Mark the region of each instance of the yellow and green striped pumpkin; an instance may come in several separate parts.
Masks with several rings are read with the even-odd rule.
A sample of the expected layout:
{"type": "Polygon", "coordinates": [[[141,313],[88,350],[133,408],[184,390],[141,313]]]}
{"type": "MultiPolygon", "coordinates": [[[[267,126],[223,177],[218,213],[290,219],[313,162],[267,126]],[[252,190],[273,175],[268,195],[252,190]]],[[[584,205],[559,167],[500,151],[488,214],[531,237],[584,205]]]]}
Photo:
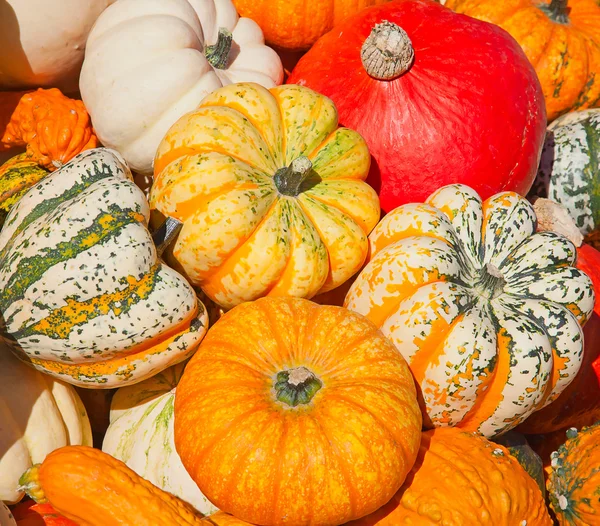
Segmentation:
{"type": "Polygon", "coordinates": [[[167,492],[171,493],[192,505],[203,514],[210,514],[219,510],[201,492],[184,467],[175,448],[174,437],[174,403],[176,388],[184,369],[184,363],[180,363],[140,383],[118,389],[112,400],[110,414],[110,423],[103,441],[102,450],[120,460],[141,476],[167,492]]]}
{"type": "Polygon", "coordinates": [[[370,156],[365,142],[357,132],[338,126],[337,111],[331,100],[307,88],[294,85],[279,86],[268,90],[252,82],[227,85],[207,96],[196,110],[185,115],[171,127],[159,146],[154,165],[155,177],[150,200],[151,208],[162,215],[175,218],[184,224],[168,262],[181,271],[211,299],[226,309],[263,296],[292,296],[309,298],[337,287],[358,271],[366,258],[368,245],[367,236],[379,219],[380,209],[377,194],[365,181],[370,165],[370,156]]]}
{"type": "Polygon", "coordinates": [[[148,228],[149,206],[141,190],[133,183],[129,169],[118,153],[104,148],[82,152],[70,162],[32,187],[13,207],[0,234],[0,308],[3,335],[19,358],[40,370],[74,385],[102,388],[121,386],[137,382],[189,357],[194,351],[208,328],[206,311],[191,287],[182,276],[161,262],[148,228]]]}
{"type": "Polygon", "coordinates": [[[574,378],[581,364],[583,349],[582,324],[586,322],[594,307],[594,292],[590,277],[574,267],[577,249],[568,239],[551,232],[536,233],[536,217],[530,202],[515,193],[502,192],[483,202],[474,190],[463,185],[449,185],[432,194],[424,204],[406,204],[387,214],[370,235],[370,260],[351,287],[345,299],[345,306],[368,317],[392,340],[408,362],[420,389],[427,425],[456,426],[488,436],[496,436],[516,426],[534,411],[553,401],[574,378]]]}

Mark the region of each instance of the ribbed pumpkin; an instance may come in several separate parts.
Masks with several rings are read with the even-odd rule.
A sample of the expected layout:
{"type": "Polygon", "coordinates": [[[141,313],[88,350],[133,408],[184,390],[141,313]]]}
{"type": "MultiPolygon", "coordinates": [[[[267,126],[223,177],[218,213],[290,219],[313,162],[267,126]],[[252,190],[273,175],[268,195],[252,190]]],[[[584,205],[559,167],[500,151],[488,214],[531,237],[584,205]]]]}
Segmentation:
{"type": "Polygon", "coordinates": [[[284,2],[277,0],[233,0],[239,13],[256,21],[260,26],[268,43],[287,50],[304,50],[309,48],[323,35],[346,18],[369,6],[385,3],[391,0],[288,0],[284,2]]]}
{"type": "Polygon", "coordinates": [[[0,226],[3,224],[7,214],[11,208],[27,191],[31,187],[48,174],[49,172],[29,157],[27,153],[22,153],[10,159],[0,166],[0,226]]]}
{"type": "Polygon", "coordinates": [[[49,502],[59,513],[83,526],[120,526],[133,525],[156,526],[174,525],[181,526],[207,526],[215,522],[202,519],[199,513],[190,506],[174,496],[161,490],[137,474],[120,461],[97,449],[80,446],[69,446],[57,450],[47,456],[44,462],[29,469],[21,478],[21,483],[30,497],[39,503],[49,502]]]}
{"type": "Polygon", "coordinates": [[[140,383],[119,389],[111,400],[110,423],[102,445],[103,451],[122,461],[137,473],[158,487],[178,497],[192,505],[203,514],[209,514],[218,511],[199,490],[186,471],[175,449],[173,429],[173,422],[175,391],[184,369],[184,363],[174,366],[140,383]]]}
{"type": "MultiPolygon", "coordinates": [[[[77,526],[76,523],[58,514],[50,504],[38,504],[31,500],[21,503],[12,510],[14,518],[18,526],[77,526]]],[[[5,525],[0,521],[1,526],[5,525]]]]}
{"type": "Polygon", "coordinates": [[[417,460],[403,487],[390,502],[373,514],[350,524],[354,526],[442,526],[472,526],[551,526],[552,522],[549,516],[540,490],[535,482],[503,446],[491,442],[480,436],[453,428],[442,428],[424,432],[417,460]]]}
{"type": "Polygon", "coordinates": [[[399,0],[368,8],[349,18],[319,40],[300,60],[287,81],[306,86],[332,99],[339,112],[340,123],[359,132],[364,138],[373,157],[368,182],[378,191],[383,211],[388,212],[402,204],[424,201],[430,193],[447,184],[462,183],[473,187],[485,198],[504,190],[526,193],[532,184],[539,162],[546,124],[543,95],[535,72],[517,43],[504,31],[493,25],[459,15],[429,0],[399,0]]]}
{"type": "Polygon", "coordinates": [[[421,419],[413,381],[405,361],[391,343],[365,318],[340,307],[322,306],[301,298],[264,298],[235,307],[224,315],[213,327],[186,367],[177,389],[175,400],[175,443],[182,462],[203,493],[219,508],[249,522],[264,525],[341,524],[372,512],[387,502],[400,487],[415,460],[420,439],[421,419]]]}
{"type": "MultiPolygon", "coordinates": [[[[60,167],[82,151],[96,147],[98,142],[90,122],[90,118],[82,102],[65,97],[57,88],[41,89],[23,94],[11,115],[5,128],[0,128],[0,147],[7,149],[26,145],[28,157],[49,170],[54,170],[60,167]]],[[[6,113],[14,101],[14,95],[8,95],[9,102],[0,103],[0,108],[6,113]]],[[[6,116],[0,118],[0,125],[6,116]]],[[[1,92],[0,98],[5,97],[1,92]]]]}
{"type": "Polygon", "coordinates": [[[535,68],[543,89],[549,121],[568,111],[597,106],[600,101],[600,19],[600,6],[596,0],[501,0],[446,0],[445,5],[457,12],[499,25],[516,39],[535,68]]]}
{"type": "Polygon", "coordinates": [[[566,114],[555,120],[548,128],[538,174],[529,194],[530,200],[537,197],[548,198],[565,206],[575,221],[582,234],[586,235],[592,243],[600,241],[600,187],[597,182],[600,177],[600,108],[566,114]]]}
{"type": "Polygon", "coordinates": [[[547,469],[547,488],[550,498],[550,506],[557,518],[560,526],[587,526],[600,524],[600,501],[599,497],[600,479],[600,424],[578,430],[573,428],[567,431],[567,440],[551,457],[551,464],[547,469]]]}
{"type": "Polygon", "coordinates": [[[92,445],[92,436],[88,417],[80,399],[72,387],[36,371],[22,363],[13,356],[4,342],[0,342],[0,500],[9,503],[17,503],[25,494],[19,487],[18,481],[21,474],[35,463],[39,463],[53,450],[68,445],[92,445]]]}
{"type": "Polygon", "coordinates": [[[404,355],[419,386],[429,426],[456,426],[488,436],[500,434],[516,426],[534,411],[555,400],[579,372],[583,349],[582,325],[593,311],[595,295],[590,278],[575,267],[576,249],[572,242],[557,234],[549,232],[536,233],[536,215],[528,201],[515,193],[502,192],[483,202],[474,190],[463,185],[450,185],[437,191],[423,204],[404,205],[387,214],[370,235],[370,260],[351,287],[345,301],[345,306],[368,317],[384,332],[404,355]]]}
{"type": "Polygon", "coordinates": [[[150,206],[160,217],[169,216],[183,222],[183,228],[167,260],[220,306],[227,308],[265,295],[311,297],[339,286],[359,270],[367,254],[367,235],[379,220],[380,210],[377,194],[365,181],[371,158],[361,136],[348,128],[338,128],[337,111],[330,100],[307,88],[286,85],[268,90],[254,83],[240,83],[220,88],[205,98],[197,110],[187,114],[173,125],[160,144],[155,161],[155,181],[151,191],[150,206]]]}
{"type": "MultiPolygon", "coordinates": [[[[149,213],[148,204],[142,193],[132,181],[129,170],[118,153],[104,149],[96,149],[83,153],[30,189],[12,209],[0,234],[0,310],[4,322],[2,331],[17,356],[42,371],[76,385],[107,388],[138,382],[191,356],[208,327],[206,311],[185,279],[159,260],[154,242],[147,228],[149,213]]],[[[159,230],[155,238],[160,247],[159,239],[164,230],[159,230]]]]}

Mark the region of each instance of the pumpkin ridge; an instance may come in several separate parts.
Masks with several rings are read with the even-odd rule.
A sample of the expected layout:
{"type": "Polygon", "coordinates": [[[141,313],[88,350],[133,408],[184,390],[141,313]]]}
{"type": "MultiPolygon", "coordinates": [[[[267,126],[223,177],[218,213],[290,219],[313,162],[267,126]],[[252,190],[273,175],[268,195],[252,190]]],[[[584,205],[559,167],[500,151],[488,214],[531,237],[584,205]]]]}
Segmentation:
{"type": "MultiPolygon", "coordinates": [[[[272,484],[273,491],[272,504],[272,510],[278,510],[278,501],[281,490],[282,480],[281,473],[283,473],[283,469],[282,469],[285,456],[283,452],[285,451],[286,441],[289,426],[288,419],[286,412],[283,412],[282,417],[280,439],[276,451],[279,452],[276,464],[273,468],[274,477],[275,481],[272,484]]],[[[271,521],[276,522],[277,518],[273,516],[271,521]]]]}
{"type": "Polygon", "coordinates": [[[333,208],[337,210],[341,213],[347,216],[354,221],[361,230],[368,236],[368,232],[363,226],[363,222],[359,221],[351,209],[352,208],[346,208],[342,209],[335,203],[333,203],[315,194],[309,190],[302,193],[307,197],[309,197],[313,200],[316,201],[329,208],[333,208]]]}

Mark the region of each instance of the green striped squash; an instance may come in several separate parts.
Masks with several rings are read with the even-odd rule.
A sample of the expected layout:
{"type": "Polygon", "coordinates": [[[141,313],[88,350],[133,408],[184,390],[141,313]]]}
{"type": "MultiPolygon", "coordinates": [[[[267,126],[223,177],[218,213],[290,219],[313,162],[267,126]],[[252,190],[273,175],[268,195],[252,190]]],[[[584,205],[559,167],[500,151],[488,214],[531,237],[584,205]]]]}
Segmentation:
{"type": "Polygon", "coordinates": [[[175,449],[173,429],[175,390],[183,372],[184,364],[178,364],[138,384],[119,389],[115,394],[111,404],[110,423],[103,442],[102,450],[125,463],[138,474],[164,490],[169,492],[188,502],[205,515],[218,510],[200,491],[185,469],[175,449]]]}
{"type": "Polygon", "coordinates": [[[148,228],[149,206],[141,190],[134,183],[128,168],[118,152],[100,148],[86,151],[32,187],[13,207],[0,234],[0,313],[3,319],[2,331],[17,356],[40,370],[74,385],[106,388],[122,386],[140,381],[191,356],[207,330],[206,310],[184,278],[159,260],[156,248],[148,228]]]}
{"type": "Polygon", "coordinates": [[[528,197],[532,199],[536,197],[545,197],[564,205],[570,212],[582,234],[587,235],[600,230],[600,109],[590,109],[566,114],[553,121],[548,128],[538,173],[528,197]]]}
{"type": "Polygon", "coordinates": [[[0,166],[0,227],[3,224],[8,213],[14,204],[35,184],[48,174],[49,172],[34,161],[30,160],[24,152],[10,159],[0,166]]]}

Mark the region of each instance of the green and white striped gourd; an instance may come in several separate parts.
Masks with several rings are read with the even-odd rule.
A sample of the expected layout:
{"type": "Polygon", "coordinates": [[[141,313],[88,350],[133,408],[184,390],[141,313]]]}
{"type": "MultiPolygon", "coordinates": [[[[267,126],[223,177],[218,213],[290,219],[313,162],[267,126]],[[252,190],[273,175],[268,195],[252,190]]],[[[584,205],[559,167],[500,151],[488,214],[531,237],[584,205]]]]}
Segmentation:
{"type": "Polygon", "coordinates": [[[216,507],[203,495],[196,484],[190,477],[184,467],[175,448],[173,431],[175,390],[183,372],[184,363],[174,366],[138,384],[119,389],[115,394],[111,404],[110,423],[103,442],[102,450],[125,463],[138,474],[164,490],[177,496],[191,504],[203,514],[208,514],[218,511],[216,507]]]}
{"type": "Polygon", "coordinates": [[[570,212],[582,234],[587,235],[600,228],[600,109],[590,109],[566,114],[553,121],[548,128],[537,177],[529,194],[529,198],[546,197],[565,206],[570,212]]]}
{"type": "Polygon", "coordinates": [[[536,217],[532,205],[524,198],[512,192],[499,193],[483,202],[474,190],[464,185],[449,185],[432,194],[425,203],[403,205],[387,214],[370,235],[370,259],[348,291],[344,305],[372,320],[397,347],[406,359],[419,386],[427,426],[455,426],[491,437],[499,435],[515,427],[532,413],[556,399],[578,373],[583,355],[583,335],[581,327],[593,312],[595,294],[590,278],[574,266],[577,253],[573,242],[553,232],[536,232],[536,217]]]}
{"type": "Polygon", "coordinates": [[[205,334],[208,322],[206,310],[185,278],[159,260],[156,247],[148,228],[149,206],[142,192],[132,181],[131,173],[120,155],[112,150],[100,148],[86,151],[32,187],[11,209],[0,235],[0,313],[3,319],[2,333],[17,356],[36,368],[74,385],[102,388],[118,387],[137,382],[190,357],[205,334]]]}

